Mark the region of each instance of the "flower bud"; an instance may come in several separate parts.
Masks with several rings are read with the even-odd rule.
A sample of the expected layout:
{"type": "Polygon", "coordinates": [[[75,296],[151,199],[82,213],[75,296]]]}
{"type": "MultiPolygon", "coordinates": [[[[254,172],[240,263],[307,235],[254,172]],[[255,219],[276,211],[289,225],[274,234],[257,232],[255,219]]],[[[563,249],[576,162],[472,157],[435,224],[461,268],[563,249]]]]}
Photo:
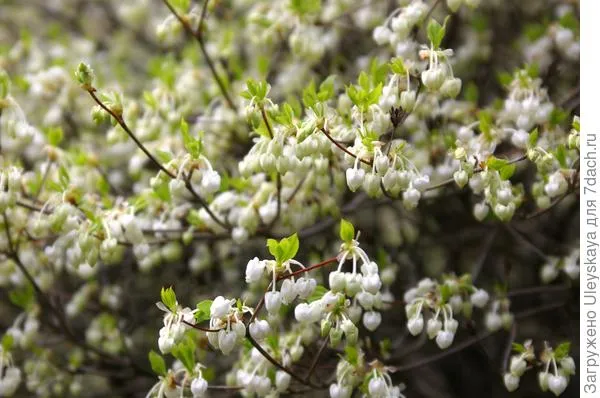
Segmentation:
{"type": "Polygon", "coordinates": [[[400,105],[403,111],[408,112],[412,112],[416,104],[416,92],[411,90],[412,91],[403,91],[400,95],[400,105]]]}
{"type": "Polygon", "coordinates": [[[565,372],[566,373],[570,375],[574,375],[576,372],[576,368],[575,363],[572,357],[565,357],[560,360],[560,365],[565,372]]]}
{"type": "Polygon", "coordinates": [[[341,329],[337,328],[332,328],[329,333],[330,342],[332,347],[336,346],[340,343],[343,336],[343,332],[341,329]]]}
{"type": "Polygon", "coordinates": [[[447,78],[441,86],[440,90],[443,95],[451,98],[455,98],[460,92],[462,87],[462,83],[461,79],[457,78],[447,78]]]}
{"type": "Polygon", "coordinates": [[[419,315],[412,318],[408,320],[407,327],[409,331],[413,336],[417,336],[418,335],[423,331],[424,323],[423,317],[420,313],[419,315]]]}
{"type": "Polygon", "coordinates": [[[376,330],[379,325],[380,325],[382,319],[381,318],[381,314],[378,312],[372,311],[368,311],[363,314],[363,324],[367,330],[372,331],[376,330]]]}
{"type": "Polygon", "coordinates": [[[92,69],[89,65],[84,63],[80,63],[76,70],[75,75],[78,81],[84,89],[91,89],[94,79],[94,73],[92,69]]]}
{"type": "Polygon", "coordinates": [[[434,319],[432,318],[427,321],[427,326],[426,330],[429,338],[432,339],[440,332],[442,327],[442,322],[438,319],[434,319]]]}
{"type": "Polygon", "coordinates": [[[568,383],[566,377],[562,375],[549,375],[548,378],[548,387],[550,391],[551,391],[557,396],[563,393],[566,388],[568,383]]]}
{"type": "Polygon", "coordinates": [[[291,376],[287,373],[283,371],[280,370],[276,372],[275,378],[275,382],[276,388],[278,392],[282,392],[286,391],[289,387],[291,380],[291,376]]]}
{"type": "Polygon", "coordinates": [[[346,285],[346,279],[343,273],[339,271],[334,271],[329,274],[329,282],[330,288],[332,292],[340,292],[344,290],[346,285]]]}
{"type": "Polygon", "coordinates": [[[510,373],[506,373],[504,376],[503,381],[504,379],[504,384],[508,391],[511,392],[515,391],[519,386],[520,378],[510,373]]]}
{"type": "Polygon", "coordinates": [[[467,172],[463,170],[457,170],[453,175],[454,180],[459,187],[462,188],[468,183],[469,178],[467,172]]]}
{"type": "Polygon", "coordinates": [[[233,331],[220,330],[218,333],[218,343],[219,347],[224,355],[228,355],[233,349],[238,339],[238,335],[233,331]]]}
{"type": "Polygon", "coordinates": [[[446,2],[449,9],[453,12],[457,12],[461,5],[463,0],[447,0],[446,2]]]}
{"type": "Polygon", "coordinates": [[[444,349],[448,348],[452,343],[454,339],[454,333],[446,330],[442,330],[437,334],[436,339],[436,344],[437,344],[439,348],[444,349]]]}
{"type": "Polygon", "coordinates": [[[190,386],[191,391],[193,395],[193,398],[200,398],[204,396],[208,388],[208,384],[206,380],[201,376],[198,377],[193,379],[190,386]]]}
{"type": "Polygon", "coordinates": [[[549,373],[545,372],[542,372],[538,373],[538,381],[540,388],[543,392],[546,392],[548,389],[548,379],[549,373]]]}
{"type": "Polygon", "coordinates": [[[476,203],[474,206],[473,213],[474,217],[479,221],[483,221],[487,216],[489,212],[489,208],[484,201],[479,203],[476,203]]]}
{"type": "Polygon", "coordinates": [[[510,373],[511,373],[516,376],[522,376],[525,371],[527,366],[526,361],[521,357],[515,356],[511,358],[510,365],[510,373]]]}
{"type": "Polygon", "coordinates": [[[265,294],[265,306],[270,315],[275,315],[278,313],[282,303],[281,293],[277,291],[270,291],[265,294]]]}
{"type": "Polygon", "coordinates": [[[472,295],[471,293],[470,300],[471,302],[475,307],[482,308],[486,305],[489,299],[489,295],[485,290],[481,289],[477,289],[472,295]]]}

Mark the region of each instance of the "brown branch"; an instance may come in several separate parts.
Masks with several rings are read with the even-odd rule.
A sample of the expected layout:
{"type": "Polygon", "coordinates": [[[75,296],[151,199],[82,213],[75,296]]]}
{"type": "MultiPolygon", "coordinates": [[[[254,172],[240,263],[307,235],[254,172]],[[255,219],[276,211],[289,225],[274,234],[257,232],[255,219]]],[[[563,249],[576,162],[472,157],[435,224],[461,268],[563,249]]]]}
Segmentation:
{"type": "Polygon", "coordinates": [[[174,180],[177,176],[171,172],[164,167],[149,151],[133,132],[126,123],[123,118],[122,115],[118,114],[108,107],[99,99],[95,93],[95,88],[91,87],[83,87],[90,95],[95,102],[105,111],[112,116],[115,120],[120,126],[136,144],[146,155],[155,166],[166,174],[174,180]]]}
{"type": "Polygon", "coordinates": [[[312,375],[316,368],[318,362],[323,352],[327,346],[329,340],[328,336],[323,339],[323,340],[310,366],[304,379],[306,383],[310,382],[310,379],[312,375]]]}
{"type": "Polygon", "coordinates": [[[320,388],[307,381],[306,381],[292,370],[288,368],[279,362],[274,358],[258,343],[254,339],[248,331],[246,334],[246,338],[252,345],[255,348],[261,353],[261,355],[277,368],[283,371],[291,376],[295,380],[299,382],[304,385],[307,385],[314,388],[320,388]]]}
{"type": "Polygon", "coordinates": [[[235,111],[238,111],[226,88],[224,83],[217,72],[213,62],[208,53],[206,48],[202,31],[202,25],[206,17],[209,0],[205,0],[202,10],[198,28],[194,30],[187,20],[177,13],[177,12],[168,0],[163,0],[163,2],[174,16],[176,17],[183,27],[187,34],[194,38],[197,42],[214,79],[219,87],[219,88],[229,107],[235,111]]]}
{"type": "MultiPolygon", "coordinates": [[[[172,179],[177,179],[177,176],[163,166],[149,151],[133,132],[129,127],[121,115],[115,112],[104,104],[97,96],[95,93],[96,89],[92,87],[86,87],[82,87],[87,91],[96,103],[105,111],[110,114],[121,127],[136,144],[146,155],[156,167],[172,179]]],[[[218,218],[210,208],[204,198],[197,193],[191,184],[188,177],[185,181],[185,187],[201,205],[206,211],[209,216],[220,226],[227,230],[231,229],[227,224],[218,218]]]]}
{"type": "MultiPolygon", "coordinates": [[[[350,156],[356,159],[358,155],[356,155],[350,151],[344,146],[332,137],[325,127],[321,127],[320,129],[333,144],[341,150],[350,156]]],[[[372,166],[373,164],[372,160],[367,160],[360,158],[358,158],[359,161],[365,164],[372,166]]]]}
{"type": "MultiPolygon", "coordinates": [[[[395,367],[395,371],[407,371],[428,365],[432,363],[454,354],[457,353],[470,346],[476,344],[498,332],[499,331],[487,331],[476,336],[461,342],[446,350],[414,362],[395,367]]],[[[524,318],[561,307],[566,303],[561,302],[527,310],[515,315],[515,319],[520,318],[518,319],[524,318]]],[[[393,363],[390,360],[389,363],[393,363]]]]}
{"type": "Polygon", "coordinates": [[[288,278],[297,276],[315,269],[317,269],[330,264],[338,261],[336,256],[332,258],[323,261],[319,263],[296,271],[285,275],[283,275],[277,278],[277,281],[283,280],[288,278]]]}

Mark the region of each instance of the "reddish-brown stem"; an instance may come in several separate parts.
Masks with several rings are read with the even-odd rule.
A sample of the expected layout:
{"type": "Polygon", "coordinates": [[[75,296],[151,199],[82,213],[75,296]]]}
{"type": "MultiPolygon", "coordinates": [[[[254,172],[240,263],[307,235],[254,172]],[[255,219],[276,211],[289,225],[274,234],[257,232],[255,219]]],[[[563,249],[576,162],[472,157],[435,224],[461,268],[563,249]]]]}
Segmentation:
{"type": "Polygon", "coordinates": [[[94,87],[85,88],[95,102],[105,111],[110,114],[136,144],[146,155],[156,167],[172,178],[177,178],[174,174],[168,170],[155,158],[134,134],[126,123],[121,115],[116,113],[108,107],[96,96],[94,87]]]}
{"type": "Polygon", "coordinates": [[[366,160],[358,157],[344,146],[334,139],[324,127],[320,129],[333,144],[341,150],[350,156],[354,158],[358,158],[359,161],[365,164],[370,165],[372,166],[373,162],[370,160],[366,160]]]}
{"type": "MultiPolygon", "coordinates": [[[[277,171],[276,178],[277,200],[277,206],[276,215],[272,221],[271,221],[267,227],[267,229],[271,229],[273,225],[277,222],[281,214],[281,195],[282,185],[281,174],[277,171]]],[[[272,139],[274,138],[274,134],[266,112],[264,106],[260,105],[260,110],[261,116],[268,132],[270,138],[272,139]]]]}
{"type": "Polygon", "coordinates": [[[277,281],[283,280],[288,278],[297,276],[307,272],[330,264],[338,261],[337,257],[333,257],[317,264],[304,268],[285,275],[283,275],[277,278],[277,281]]]}
{"type": "Polygon", "coordinates": [[[304,378],[305,382],[309,382],[312,375],[316,368],[318,362],[320,358],[328,343],[329,338],[328,336],[323,339],[323,341],[320,346],[318,351],[314,357],[309,369],[305,377],[304,378]]]}
{"type": "Polygon", "coordinates": [[[218,332],[223,329],[215,329],[205,328],[195,324],[193,324],[184,320],[182,320],[183,323],[195,329],[206,332],[218,332]]]}

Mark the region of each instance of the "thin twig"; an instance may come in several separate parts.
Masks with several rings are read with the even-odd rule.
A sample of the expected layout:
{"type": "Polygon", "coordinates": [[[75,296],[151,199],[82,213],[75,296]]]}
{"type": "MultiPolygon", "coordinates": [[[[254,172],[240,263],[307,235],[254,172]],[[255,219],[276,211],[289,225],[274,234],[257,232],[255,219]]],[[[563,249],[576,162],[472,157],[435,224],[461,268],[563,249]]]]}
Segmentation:
{"type": "MultiPolygon", "coordinates": [[[[320,129],[333,144],[341,150],[350,156],[356,159],[358,155],[356,155],[347,149],[347,148],[332,137],[325,127],[323,127],[320,129]]],[[[358,158],[359,161],[365,164],[370,165],[372,166],[373,164],[372,160],[367,160],[360,158],[358,158]]]]}
{"type": "MultiPolygon", "coordinates": [[[[177,179],[176,175],[164,167],[149,151],[133,132],[129,127],[121,115],[116,113],[102,102],[95,94],[95,88],[91,87],[84,87],[84,88],[98,105],[104,110],[112,116],[128,135],[145,154],[158,169],[162,171],[172,179],[177,179]]],[[[203,197],[198,194],[193,187],[188,179],[184,180],[186,188],[201,205],[210,217],[219,225],[228,231],[230,228],[227,224],[218,218],[210,208],[208,204],[203,197]]]]}
{"type": "Polygon", "coordinates": [[[177,176],[171,172],[162,165],[149,151],[144,145],[131,130],[124,120],[122,116],[116,113],[108,107],[99,99],[95,93],[96,90],[91,87],[89,88],[85,88],[95,102],[105,111],[110,114],[121,127],[136,144],[146,155],[155,166],[166,174],[174,180],[177,176]]]}
{"type": "Polygon", "coordinates": [[[323,339],[323,340],[316,354],[313,359],[313,360],[305,377],[304,378],[305,382],[309,382],[312,375],[316,368],[318,362],[323,352],[327,346],[329,340],[328,336],[323,339]]]}
{"type": "Polygon", "coordinates": [[[257,349],[261,354],[266,359],[276,367],[281,370],[290,375],[294,379],[304,385],[308,385],[315,388],[319,388],[313,385],[309,382],[307,382],[301,377],[292,370],[288,368],[279,362],[274,358],[257,342],[254,339],[248,331],[245,338],[251,343],[253,347],[257,349]]]}
{"type": "Polygon", "coordinates": [[[294,272],[278,277],[277,280],[278,281],[290,278],[291,277],[295,277],[304,273],[308,272],[312,270],[317,269],[330,264],[338,261],[336,256],[332,258],[328,259],[321,262],[317,264],[304,268],[298,270],[294,272]]]}
{"type": "Polygon", "coordinates": [[[218,74],[212,60],[209,55],[205,45],[202,28],[203,23],[206,19],[208,4],[210,0],[205,0],[201,13],[198,27],[195,31],[187,20],[177,13],[177,12],[168,0],[163,0],[163,3],[168,7],[172,14],[176,17],[183,27],[186,32],[196,40],[200,47],[201,51],[214,79],[216,82],[224,98],[228,105],[232,110],[237,111],[237,109],[226,88],[224,83],[218,74]]]}

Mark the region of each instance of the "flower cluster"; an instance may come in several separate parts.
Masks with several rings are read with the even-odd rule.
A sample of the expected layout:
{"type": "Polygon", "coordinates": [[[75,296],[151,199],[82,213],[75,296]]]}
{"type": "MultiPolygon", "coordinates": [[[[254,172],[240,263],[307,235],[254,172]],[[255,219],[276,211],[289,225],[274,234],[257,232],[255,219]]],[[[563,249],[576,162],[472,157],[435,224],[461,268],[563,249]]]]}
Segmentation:
{"type": "Polygon", "coordinates": [[[21,370],[13,365],[12,361],[12,357],[10,353],[5,351],[4,346],[0,350],[0,394],[3,396],[12,396],[17,389],[21,381],[21,370]]]}
{"type": "Polygon", "coordinates": [[[485,307],[489,298],[488,293],[484,290],[476,288],[472,283],[470,275],[466,274],[460,277],[448,276],[440,283],[427,278],[420,281],[417,286],[408,290],[404,296],[406,315],[408,319],[407,328],[413,336],[419,335],[425,329],[429,338],[434,339],[439,348],[444,349],[448,348],[453,342],[459,323],[454,317],[462,313],[465,317],[470,318],[474,307],[481,308],[485,307]],[[426,323],[424,313],[429,315],[426,323]]]}
{"type": "MultiPolygon", "coordinates": [[[[461,316],[471,318],[474,307],[485,308],[484,326],[492,332],[514,325],[509,285],[530,268],[514,266],[505,275],[506,289],[492,300],[466,276],[440,275],[450,271],[448,258],[461,259],[454,271],[472,260],[467,243],[459,245],[451,257],[444,248],[454,246],[453,234],[479,237],[481,231],[527,219],[536,234],[568,212],[551,211],[577,205],[580,169],[579,74],[579,23],[577,2],[524,1],[507,8],[502,0],[398,0],[393,2],[335,0],[214,1],[163,0],[160,7],[150,7],[149,0],[7,2],[0,16],[0,79],[0,285],[7,328],[0,352],[0,396],[130,395],[147,386],[149,397],[202,397],[210,388],[235,390],[244,396],[274,396],[329,388],[330,396],[403,397],[391,367],[403,356],[385,323],[395,318],[405,287],[429,275],[404,295],[408,331],[414,336],[425,332],[443,350],[453,344],[461,316]],[[178,302],[172,289],[163,289],[158,307],[164,312],[159,328],[152,314],[155,291],[168,284],[176,286],[182,302],[197,303],[189,309],[178,302]],[[352,218],[367,237],[360,240],[352,225],[342,220],[339,241],[328,233],[341,217],[352,218]],[[141,365],[153,340],[159,349],[148,356],[155,377],[141,365]],[[495,31],[515,17],[519,21],[505,35],[495,31]],[[336,381],[316,375],[336,368],[336,381]]],[[[542,364],[541,388],[562,392],[574,368],[561,350],[547,348],[539,360],[520,352],[506,384],[514,387],[526,368],[542,364]]],[[[560,258],[542,253],[541,282],[552,283],[563,273],[576,282],[580,270],[571,239],[560,258]]],[[[496,275],[480,275],[479,283],[493,284],[496,275]]],[[[535,286],[535,293],[555,287],[535,286]]]]}
{"type": "Polygon", "coordinates": [[[576,373],[574,359],[568,355],[570,346],[570,343],[562,343],[553,350],[546,342],[543,352],[539,353],[539,362],[536,357],[531,339],[522,345],[513,342],[513,350],[518,353],[511,357],[508,371],[504,376],[504,384],[508,391],[514,391],[519,388],[520,379],[526,371],[537,365],[541,369],[538,375],[538,380],[541,390],[545,392],[549,390],[556,396],[561,395],[567,387],[570,377],[576,373]]]}
{"type": "Polygon", "coordinates": [[[548,259],[548,262],[544,264],[540,270],[540,278],[543,283],[550,283],[558,278],[560,271],[563,271],[566,276],[570,279],[575,280],[579,278],[580,269],[579,262],[579,250],[573,250],[571,253],[563,258],[552,257],[548,259]]]}

